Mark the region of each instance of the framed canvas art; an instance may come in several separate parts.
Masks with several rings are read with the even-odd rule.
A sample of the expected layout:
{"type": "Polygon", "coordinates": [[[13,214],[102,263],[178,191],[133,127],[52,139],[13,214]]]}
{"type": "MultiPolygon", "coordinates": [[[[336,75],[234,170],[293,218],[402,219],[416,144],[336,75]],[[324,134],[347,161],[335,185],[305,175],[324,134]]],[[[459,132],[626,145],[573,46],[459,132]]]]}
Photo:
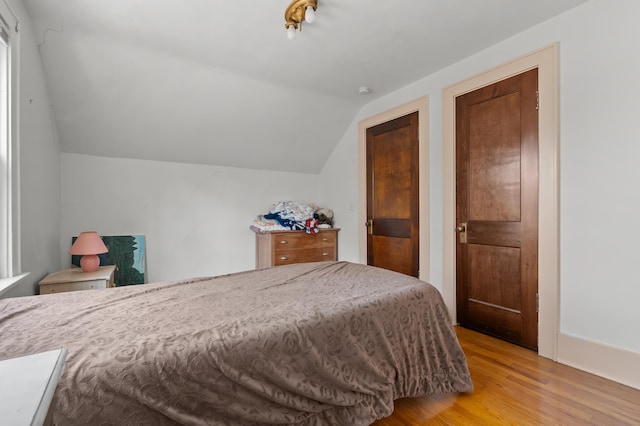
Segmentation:
{"type": "MultiPolygon", "coordinates": [[[[107,253],[98,255],[100,259],[100,265],[116,265],[114,280],[116,286],[122,286],[142,284],[146,282],[145,239],[145,235],[122,235],[120,236],[102,236],[101,238],[109,250],[107,253]]],[[[72,264],[76,266],[80,266],[80,255],[72,255],[72,264]]],[[[73,243],[77,237],[72,237],[72,245],[73,243]]]]}

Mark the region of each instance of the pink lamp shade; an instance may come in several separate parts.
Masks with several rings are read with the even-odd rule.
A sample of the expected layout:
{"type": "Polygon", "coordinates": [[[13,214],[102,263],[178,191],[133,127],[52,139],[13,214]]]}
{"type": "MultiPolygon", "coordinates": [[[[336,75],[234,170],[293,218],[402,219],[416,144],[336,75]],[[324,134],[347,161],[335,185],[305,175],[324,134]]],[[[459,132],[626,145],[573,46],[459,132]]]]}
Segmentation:
{"type": "Polygon", "coordinates": [[[97,232],[81,232],[69,251],[69,254],[76,255],[82,255],[80,262],[83,272],[94,272],[98,269],[100,261],[97,254],[107,253],[108,249],[97,232]]]}

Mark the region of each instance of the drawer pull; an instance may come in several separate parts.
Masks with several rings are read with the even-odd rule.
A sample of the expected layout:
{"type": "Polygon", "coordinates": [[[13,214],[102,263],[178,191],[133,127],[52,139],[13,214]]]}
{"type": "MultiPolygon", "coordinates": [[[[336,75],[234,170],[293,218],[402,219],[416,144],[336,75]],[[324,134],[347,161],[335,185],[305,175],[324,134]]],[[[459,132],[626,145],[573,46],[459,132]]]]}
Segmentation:
{"type": "Polygon", "coordinates": [[[322,253],[322,256],[329,256],[329,253],[322,253]]]}
{"type": "Polygon", "coordinates": [[[289,242],[286,240],[282,240],[281,239],[280,244],[286,244],[289,242]]]}
{"type": "Polygon", "coordinates": [[[329,238],[324,237],[322,240],[323,241],[329,241],[329,238]]]}
{"type": "Polygon", "coordinates": [[[288,257],[286,256],[282,256],[281,255],[280,260],[288,260],[288,257]]]}

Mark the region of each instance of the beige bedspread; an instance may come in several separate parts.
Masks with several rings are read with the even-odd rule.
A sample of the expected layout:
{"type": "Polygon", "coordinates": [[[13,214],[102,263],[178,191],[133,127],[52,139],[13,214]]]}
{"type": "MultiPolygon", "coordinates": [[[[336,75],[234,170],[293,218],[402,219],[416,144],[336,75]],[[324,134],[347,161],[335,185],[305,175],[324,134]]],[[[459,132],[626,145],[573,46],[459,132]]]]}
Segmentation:
{"type": "Polygon", "coordinates": [[[394,398],[473,390],[464,355],[460,349],[441,296],[435,288],[416,279],[385,270],[341,261],[293,265],[210,278],[0,300],[0,360],[63,347],[68,349],[67,363],[52,404],[54,422],[59,425],[118,425],[143,424],[242,425],[246,424],[365,425],[392,412],[394,398]]]}

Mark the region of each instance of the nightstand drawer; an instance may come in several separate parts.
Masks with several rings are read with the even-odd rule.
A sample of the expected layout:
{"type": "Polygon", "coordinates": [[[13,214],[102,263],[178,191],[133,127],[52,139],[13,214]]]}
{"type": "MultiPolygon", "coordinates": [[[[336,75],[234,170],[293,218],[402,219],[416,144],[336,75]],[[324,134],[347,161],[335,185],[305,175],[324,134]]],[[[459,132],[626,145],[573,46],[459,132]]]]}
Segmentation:
{"type": "Polygon", "coordinates": [[[57,293],[71,291],[83,290],[98,289],[103,289],[107,288],[108,281],[104,280],[92,280],[90,281],[73,282],[63,283],[49,284],[40,286],[40,294],[44,294],[57,293]]]}
{"type": "Polygon", "coordinates": [[[276,266],[297,263],[303,263],[317,261],[336,261],[335,251],[331,246],[326,248],[297,249],[291,250],[280,250],[276,252],[274,262],[276,266]]]}

